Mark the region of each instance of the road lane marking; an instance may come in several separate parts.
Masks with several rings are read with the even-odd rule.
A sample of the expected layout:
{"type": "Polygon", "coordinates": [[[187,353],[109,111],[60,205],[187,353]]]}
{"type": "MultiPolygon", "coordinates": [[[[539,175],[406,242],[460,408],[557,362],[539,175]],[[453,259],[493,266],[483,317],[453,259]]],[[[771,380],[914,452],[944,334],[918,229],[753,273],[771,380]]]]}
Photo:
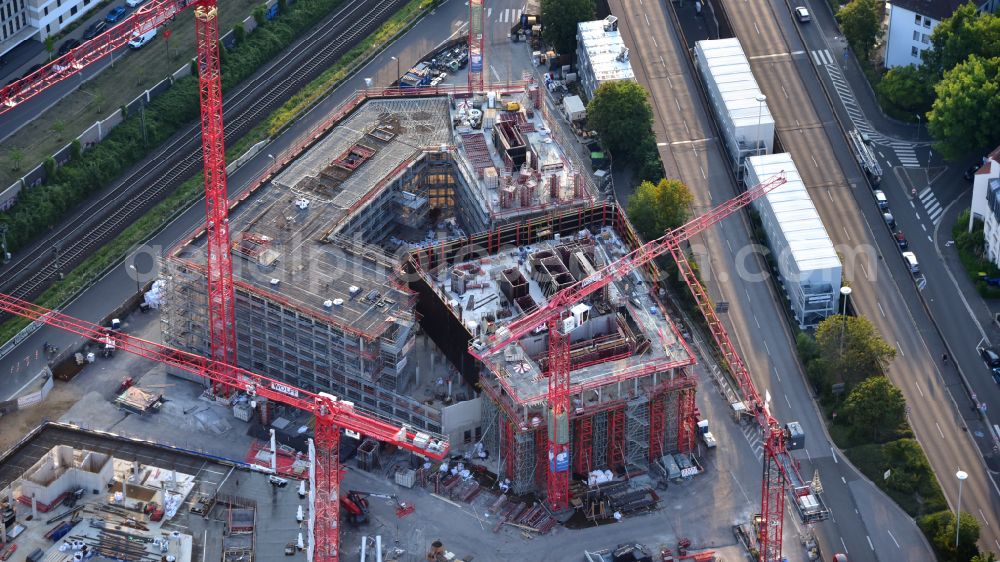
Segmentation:
{"type": "Polygon", "coordinates": [[[842,227],[846,236],[848,240],[849,241],[853,240],[852,239],[850,235],[845,226],[842,225],[842,227]]]}
{"type": "Polygon", "coordinates": [[[922,229],[926,232],[927,232],[927,229],[925,225],[921,222],[920,225],[922,229]]]}
{"type": "Polygon", "coordinates": [[[833,446],[830,447],[831,453],[831,454],[835,463],[835,464],[839,464],[839,461],[838,461],[836,452],[833,446]]]}
{"type": "Polygon", "coordinates": [[[787,394],[784,395],[787,405],[791,411],[792,407],[789,400],[787,396],[787,394]]]}
{"type": "Polygon", "coordinates": [[[897,348],[899,351],[901,356],[905,357],[905,354],[902,349],[900,344],[897,339],[896,343],[897,347],[897,348]]]}
{"type": "Polygon", "coordinates": [[[842,537],[839,539],[841,540],[845,555],[849,555],[849,553],[845,543],[842,537]]]}
{"type": "Polygon", "coordinates": [[[773,367],[775,374],[779,382],[781,382],[781,378],[778,370],[776,366],[774,367],[773,367]]]}
{"type": "Polygon", "coordinates": [[[763,343],[768,356],[770,356],[771,355],[768,346],[765,339],[763,342],[763,343]]]}
{"type": "Polygon", "coordinates": [[[655,37],[651,37],[653,44],[654,42],[654,47],[658,48],[658,45],[656,40],[655,37]]]}
{"type": "Polygon", "coordinates": [[[877,300],[877,305],[883,318],[887,317],[886,316],[880,302],[878,301],[877,300]]]}
{"type": "Polygon", "coordinates": [[[730,252],[731,254],[733,251],[730,240],[727,237],[726,242],[730,252]]]}
{"type": "Polygon", "coordinates": [[[846,479],[842,476],[841,478],[843,483],[846,485],[846,479]]]}
{"type": "Polygon", "coordinates": [[[935,421],[935,424],[937,428],[942,439],[946,438],[938,422],[935,421]]]}
{"type": "Polygon", "coordinates": [[[865,278],[870,280],[867,270],[864,265],[863,262],[859,263],[859,264],[865,276],[865,278]]]}
{"type": "Polygon", "coordinates": [[[650,26],[650,21],[647,14],[644,13],[644,16],[647,26],[650,26]]]}
{"type": "Polygon", "coordinates": [[[919,381],[915,381],[917,389],[921,396],[922,397],[924,397],[924,394],[920,385],[919,381]]]}
{"type": "Polygon", "coordinates": [[[893,541],[896,544],[897,548],[901,548],[900,545],[891,532],[891,530],[887,530],[888,533],[890,537],[893,541]]]}
{"type": "Polygon", "coordinates": [[[871,549],[873,551],[875,550],[874,547],[870,538],[870,536],[866,535],[866,538],[871,549]]]}
{"type": "Polygon", "coordinates": [[[981,508],[979,510],[981,516],[983,520],[986,524],[988,526],[990,526],[990,524],[988,520],[983,512],[981,508]]]}

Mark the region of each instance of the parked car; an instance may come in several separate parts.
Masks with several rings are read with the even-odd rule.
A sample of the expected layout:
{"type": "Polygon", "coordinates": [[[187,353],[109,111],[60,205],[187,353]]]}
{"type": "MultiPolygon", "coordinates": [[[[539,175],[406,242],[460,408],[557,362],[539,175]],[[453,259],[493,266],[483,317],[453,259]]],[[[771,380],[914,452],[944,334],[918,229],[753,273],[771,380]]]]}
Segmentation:
{"type": "Polygon", "coordinates": [[[108,12],[104,20],[109,24],[113,24],[119,22],[125,15],[127,11],[124,6],[117,6],[108,12]]]}
{"type": "Polygon", "coordinates": [[[157,35],[157,31],[155,28],[142,34],[137,33],[133,35],[133,39],[129,41],[128,46],[135,50],[140,49],[157,35]]]}
{"type": "Polygon", "coordinates": [[[895,239],[898,246],[901,251],[904,251],[908,249],[908,242],[902,230],[895,232],[895,239]]]}
{"type": "Polygon", "coordinates": [[[913,252],[906,251],[901,253],[906,262],[911,273],[916,274],[920,272],[919,264],[915,255],[913,252]]]}
{"type": "Polygon", "coordinates": [[[79,40],[71,38],[63,42],[60,46],[58,50],[58,56],[60,57],[65,55],[73,49],[77,47],[81,44],[79,40]]]}
{"type": "Polygon", "coordinates": [[[795,8],[794,12],[797,19],[800,23],[806,23],[811,21],[811,15],[807,8],[800,6],[795,8]]]}
{"type": "Polygon", "coordinates": [[[889,206],[887,198],[884,192],[877,189],[873,192],[879,208],[882,212],[888,212],[889,206]]]}
{"type": "Polygon", "coordinates": [[[980,162],[973,165],[966,169],[963,176],[966,181],[972,182],[975,175],[982,166],[984,162],[980,162]]]}
{"type": "Polygon", "coordinates": [[[1000,355],[993,350],[985,347],[980,347],[979,350],[980,355],[990,372],[996,383],[1000,384],[1000,355]]]}
{"type": "Polygon", "coordinates": [[[83,40],[86,41],[90,40],[104,32],[107,28],[107,22],[103,20],[99,20],[89,26],[83,35],[83,40]]]}
{"type": "Polygon", "coordinates": [[[896,224],[893,215],[889,212],[883,212],[883,218],[885,222],[890,229],[895,230],[896,224]]]}

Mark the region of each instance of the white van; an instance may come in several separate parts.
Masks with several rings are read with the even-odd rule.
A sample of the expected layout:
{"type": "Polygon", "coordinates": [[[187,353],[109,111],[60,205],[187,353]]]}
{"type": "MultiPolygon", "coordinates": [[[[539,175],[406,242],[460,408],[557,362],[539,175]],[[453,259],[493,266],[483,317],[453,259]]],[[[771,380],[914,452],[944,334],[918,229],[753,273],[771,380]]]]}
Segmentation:
{"type": "Polygon", "coordinates": [[[157,35],[157,29],[155,27],[143,34],[134,33],[132,40],[128,44],[130,48],[137,50],[141,48],[150,41],[157,35]]]}
{"type": "Polygon", "coordinates": [[[902,252],[902,256],[906,261],[911,273],[916,274],[920,272],[919,265],[916,257],[913,252],[902,252]]]}

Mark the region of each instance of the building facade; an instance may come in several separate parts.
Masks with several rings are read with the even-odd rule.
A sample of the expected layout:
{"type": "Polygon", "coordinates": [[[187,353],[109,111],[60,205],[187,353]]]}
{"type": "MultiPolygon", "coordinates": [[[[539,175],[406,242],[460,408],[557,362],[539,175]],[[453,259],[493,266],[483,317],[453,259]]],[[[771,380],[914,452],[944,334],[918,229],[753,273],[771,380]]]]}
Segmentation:
{"type": "Polygon", "coordinates": [[[48,37],[59,33],[70,24],[78,20],[100,4],[100,0],[0,0],[0,56],[11,50],[24,41],[33,40],[43,41],[48,37]]]}
{"type": "Polygon", "coordinates": [[[618,29],[617,17],[609,16],[603,20],[579,22],[577,32],[577,65],[579,79],[588,100],[592,99],[595,91],[604,82],[616,80],[636,80],[630,64],[629,53],[618,29]]]}
{"type": "MultiPolygon", "coordinates": [[[[884,63],[886,68],[921,64],[923,52],[931,47],[930,37],[934,28],[943,20],[951,16],[960,5],[964,4],[967,0],[891,0],[886,2],[887,16],[887,27],[885,35],[885,56],[884,63]]],[[[995,13],[1000,6],[1000,0],[976,0],[976,4],[980,12],[995,13]]]]}
{"type": "Polygon", "coordinates": [[[971,203],[971,215],[968,227],[971,232],[975,220],[983,220],[986,251],[986,257],[995,264],[1000,265],[1000,204],[997,199],[1000,195],[1000,147],[998,147],[985,158],[982,165],[973,177],[973,193],[971,203]]]}

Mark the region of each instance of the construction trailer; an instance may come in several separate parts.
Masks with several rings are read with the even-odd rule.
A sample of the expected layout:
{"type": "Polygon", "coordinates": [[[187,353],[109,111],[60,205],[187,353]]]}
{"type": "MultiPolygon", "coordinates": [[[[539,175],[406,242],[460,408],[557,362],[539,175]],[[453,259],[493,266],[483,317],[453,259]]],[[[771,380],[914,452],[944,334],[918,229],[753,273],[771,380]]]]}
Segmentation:
{"type": "MultiPolygon", "coordinates": [[[[726,151],[737,177],[742,177],[745,158],[752,155],[772,153],[775,134],[775,126],[764,97],[753,75],[746,55],[737,39],[704,40],[696,42],[694,52],[696,65],[706,90],[712,110],[722,134],[726,151]]],[[[749,181],[745,185],[756,185],[749,181]]]]}
{"type": "MultiPolygon", "coordinates": [[[[461,366],[441,367],[434,374],[419,373],[413,356],[420,319],[414,313],[419,296],[409,287],[402,265],[411,253],[510,223],[592,204],[597,189],[552,135],[543,113],[538,85],[530,81],[509,91],[475,95],[429,95],[413,92],[367,98],[345,113],[327,134],[233,208],[230,223],[236,303],[237,356],[239,365],[305,390],[330,392],[416,428],[461,437],[481,430],[478,400],[474,389],[457,374],[461,366]],[[436,393],[439,378],[453,383],[453,392],[439,398],[436,393]]],[[[197,231],[166,255],[163,265],[166,288],[161,317],[164,340],[173,346],[203,355],[210,349],[205,274],[205,236],[197,231]]]]}
{"type": "Polygon", "coordinates": [[[746,161],[747,182],[752,185],[766,180],[782,172],[788,181],[780,190],[776,190],[753,202],[777,266],[791,311],[802,329],[815,326],[826,317],[838,312],[842,274],[842,264],[825,227],[789,154],[782,153],[749,157],[746,161]]]}

